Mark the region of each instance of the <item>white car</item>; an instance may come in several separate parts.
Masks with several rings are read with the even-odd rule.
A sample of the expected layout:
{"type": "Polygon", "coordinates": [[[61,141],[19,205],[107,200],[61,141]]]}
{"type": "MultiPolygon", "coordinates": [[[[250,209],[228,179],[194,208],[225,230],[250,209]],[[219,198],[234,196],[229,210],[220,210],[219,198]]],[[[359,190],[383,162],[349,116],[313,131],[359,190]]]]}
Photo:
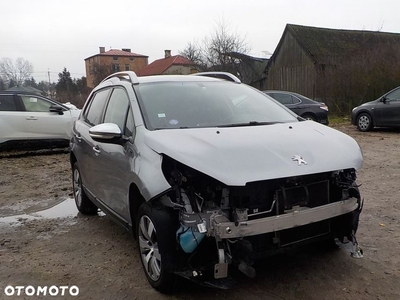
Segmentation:
{"type": "Polygon", "coordinates": [[[23,148],[37,148],[59,146],[67,146],[71,137],[71,132],[74,121],[79,117],[80,110],[71,108],[53,100],[38,95],[13,92],[3,92],[0,92],[0,150],[11,150],[23,148]]]}
{"type": "Polygon", "coordinates": [[[137,77],[135,73],[127,71],[111,75],[92,91],[79,118],[74,125],[70,148],[74,195],[77,207],[82,214],[97,214],[99,208],[121,225],[134,233],[145,273],[150,284],[160,292],[172,292],[180,276],[212,287],[229,287],[229,272],[234,266],[250,277],[256,276],[253,266],[256,259],[294,245],[322,239],[348,241],[353,243],[353,256],[362,257],[355,235],[363,202],[356,185],[356,170],[362,166],[363,160],[361,149],[354,139],[327,126],[301,118],[267,95],[240,82],[238,78],[228,73],[201,73],[194,75],[172,75],[137,77]]]}

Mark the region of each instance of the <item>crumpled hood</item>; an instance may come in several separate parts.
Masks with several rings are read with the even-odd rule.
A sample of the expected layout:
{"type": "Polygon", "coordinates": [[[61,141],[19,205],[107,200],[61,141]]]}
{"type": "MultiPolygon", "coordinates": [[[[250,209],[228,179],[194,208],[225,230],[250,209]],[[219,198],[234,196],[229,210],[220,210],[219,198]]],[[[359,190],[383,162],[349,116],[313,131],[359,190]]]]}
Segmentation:
{"type": "Polygon", "coordinates": [[[296,123],[240,127],[181,129],[150,131],[145,134],[145,144],[158,153],[165,154],[178,161],[218,180],[228,185],[241,186],[248,182],[331,171],[349,168],[359,169],[363,161],[361,149],[354,139],[325,125],[310,121],[296,123]],[[292,158],[297,155],[301,157],[306,164],[292,158]]]}

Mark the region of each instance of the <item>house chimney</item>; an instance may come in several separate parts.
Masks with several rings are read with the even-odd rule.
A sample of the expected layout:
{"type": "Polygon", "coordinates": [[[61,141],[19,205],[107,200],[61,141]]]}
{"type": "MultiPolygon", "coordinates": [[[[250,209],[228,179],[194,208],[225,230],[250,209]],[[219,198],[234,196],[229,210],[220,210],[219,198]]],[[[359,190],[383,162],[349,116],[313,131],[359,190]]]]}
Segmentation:
{"type": "Polygon", "coordinates": [[[99,47],[100,53],[104,53],[105,51],[105,47],[99,47]]]}
{"type": "Polygon", "coordinates": [[[126,52],[131,53],[131,49],[127,48],[122,48],[122,51],[126,52]]]}
{"type": "Polygon", "coordinates": [[[165,58],[167,58],[171,56],[171,50],[165,50],[165,58]]]}

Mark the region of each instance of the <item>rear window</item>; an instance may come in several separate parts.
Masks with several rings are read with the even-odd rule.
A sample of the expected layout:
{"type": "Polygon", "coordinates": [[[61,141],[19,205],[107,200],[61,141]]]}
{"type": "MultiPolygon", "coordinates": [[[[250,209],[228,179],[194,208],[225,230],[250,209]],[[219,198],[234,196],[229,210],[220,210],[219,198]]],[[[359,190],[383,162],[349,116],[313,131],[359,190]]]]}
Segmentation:
{"type": "Polygon", "coordinates": [[[17,111],[17,107],[16,106],[13,95],[0,95],[0,111],[17,111]]]}

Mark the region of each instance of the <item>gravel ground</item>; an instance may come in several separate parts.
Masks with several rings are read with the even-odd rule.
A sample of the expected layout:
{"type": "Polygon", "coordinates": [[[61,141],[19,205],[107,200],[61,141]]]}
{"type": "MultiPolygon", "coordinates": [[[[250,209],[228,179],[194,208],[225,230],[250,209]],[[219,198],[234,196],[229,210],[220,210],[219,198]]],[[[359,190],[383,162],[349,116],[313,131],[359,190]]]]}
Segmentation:
{"type": "Polygon", "coordinates": [[[233,274],[237,284],[232,290],[221,290],[206,288],[187,282],[177,294],[168,296],[160,294],[151,288],[145,278],[135,244],[127,232],[116,225],[106,216],[84,217],[76,211],[72,198],[71,173],[66,149],[30,153],[18,152],[0,154],[0,299],[35,299],[24,294],[20,296],[6,296],[6,286],[70,286],[78,286],[79,296],[49,296],[40,298],[61,299],[213,299],[219,298],[238,299],[400,299],[400,258],[399,254],[400,240],[400,130],[377,130],[363,134],[347,124],[335,127],[354,137],[363,149],[365,159],[363,168],[358,172],[358,181],[365,203],[359,226],[358,239],[364,251],[364,259],[355,259],[350,257],[348,245],[342,245],[336,250],[327,250],[311,246],[262,261],[256,264],[257,278],[251,279],[239,274],[233,274]]]}

